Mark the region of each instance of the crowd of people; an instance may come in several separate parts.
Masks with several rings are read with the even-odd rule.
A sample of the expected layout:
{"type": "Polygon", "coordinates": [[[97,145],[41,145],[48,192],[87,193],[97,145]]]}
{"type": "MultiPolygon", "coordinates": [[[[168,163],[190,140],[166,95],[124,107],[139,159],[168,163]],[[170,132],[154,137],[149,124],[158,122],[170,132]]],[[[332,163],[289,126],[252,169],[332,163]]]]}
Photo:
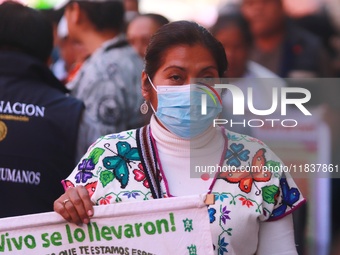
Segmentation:
{"type": "MultiPolygon", "coordinates": [[[[287,17],[282,0],[241,0],[239,5],[228,5],[222,9],[214,25],[206,28],[192,21],[170,21],[164,16],[154,13],[140,14],[138,8],[138,0],[71,0],[53,10],[36,10],[11,0],[0,4],[0,188],[4,195],[0,217],[9,217],[55,210],[67,220],[77,224],[88,223],[94,214],[93,205],[100,205],[103,198],[110,203],[130,201],[128,197],[119,196],[106,199],[107,194],[119,194],[121,190],[139,192],[148,196],[139,198],[153,199],[196,194],[208,192],[215,195],[215,204],[208,207],[209,213],[215,212],[215,217],[211,217],[211,230],[216,254],[265,254],[305,254],[306,200],[291,177],[283,175],[266,174],[248,179],[237,174],[191,177],[190,164],[209,165],[262,166],[269,162],[284,164],[274,152],[260,141],[252,137],[251,129],[230,130],[213,127],[213,118],[231,116],[232,99],[229,94],[209,86],[191,83],[193,78],[215,79],[224,78],[233,79],[241,91],[253,86],[258,109],[269,104],[271,85],[253,82],[258,78],[271,78],[277,81],[275,87],[289,86],[284,78],[338,78],[340,74],[338,60],[340,55],[336,27],[324,16],[312,16],[298,19],[287,17]],[[196,116],[191,111],[193,95],[200,99],[204,86],[210,91],[209,114],[196,116]],[[230,206],[229,201],[217,198],[228,194],[240,196],[261,206],[262,210],[254,212],[242,203],[230,206]],[[221,206],[228,206],[230,223],[234,232],[223,237],[221,222],[212,219],[218,218],[221,206]],[[269,186],[276,187],[272,203],[259,192],[269,186]],[[134,164],[116,164],[111,158],[122,153],[134,164]],[[115,178],[108,184],[103,185],[100,173],[108,169],[115,178]],[[283,208],[286,188],[296,190],[289,204],[283,208]],[[134,173],[136,169],[146,176],[140,181],[134,173]],[[315,23],[326,28],[315,31],[315,23]],[[322,32],[329,31],[326,37],[322,32]],[[153,167],[150,161],[157,162],[153,167]]],[[[331,131],[331,162],[336,165],[340,162],[338,154],[340,150],[340,106],[337,99],[340,91],[337,87],[321,86],[312,89],[313,103],[327,108],[324,118],[331,131]]],[[[335,241],[340,233],[340,223],[337,216],[340,186],[337,179],[332,179],[332,236],[335,241]]]]}

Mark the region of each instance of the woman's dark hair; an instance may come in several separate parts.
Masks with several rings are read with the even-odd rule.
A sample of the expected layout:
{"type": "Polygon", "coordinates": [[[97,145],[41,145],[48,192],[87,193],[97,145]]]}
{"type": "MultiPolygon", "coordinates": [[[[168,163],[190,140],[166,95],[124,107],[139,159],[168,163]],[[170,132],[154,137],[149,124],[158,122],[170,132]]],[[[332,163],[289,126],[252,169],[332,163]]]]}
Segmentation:
{"type": "Polygon", "coordinates": [[[125,12],[124,8],[123,1],[116,0],[106,1],[83,1],[71,0],[70,4],[71,3],[75,2],[79,4],[79,6],[86,14],[88,18],[98,31],[109,30],[114,30],[118,32],[121,32],[124,26],[124,16],[125,12]]]}
{"type": "Polygon", "coordinates": [[[161,66],[163,57],[166,50],[178,45],[187,45],[191,46],[199,44],[207,48],[211,53],[217,65],[219,76],[223,77],[228,65],[226,55],[222,44],[213,37],[213,36],[208,30],[194,22],[188,21],[175,21],[177,22],[172,22],[161,27],[152,37],[146,51],[145,60],[145,72],[150,76],[151,80],[160,66],[161,66]]]}
{"type": "Polygon", "coordinates": [[[51,53],[53,46],[53,31],[51,22],[49,22],[43,14],[38,11],[16,2],[7,1],[0,5],[0,50],[9,50],[20,51],[39,59],[44,62],[47,61],[51,53]]]}
{"type": "Polygon", "coordinates": [[[252,36],[247,22],[244,18],[241,13],[229,13],[227,14],[223,14],[219,16],[216,22],[210,30],[213,35],[216,36],[218,32],[219,32],[225,29],[233,26],[238,27],[240,31],[244,40],[245,45],[251,45],[252,43],[252,36]]]}

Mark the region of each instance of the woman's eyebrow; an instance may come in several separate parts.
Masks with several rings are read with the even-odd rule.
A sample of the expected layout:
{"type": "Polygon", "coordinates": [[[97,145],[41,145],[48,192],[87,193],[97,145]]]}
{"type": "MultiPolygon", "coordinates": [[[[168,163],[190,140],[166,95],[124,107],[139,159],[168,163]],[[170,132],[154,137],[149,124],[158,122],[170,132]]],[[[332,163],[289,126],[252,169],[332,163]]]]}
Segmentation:
{"type": "MultiPolygon", "coordinates": [[[[179,66],[175,65],[172,65],[168,66],[164,69],[162,70],[165,71],[172,68],[181,69],[179,70],[185,71],[186,69],[186,68],[179,66]]],[[[210,66],[205,67],[200,71],[203,72],[207,70],[210,69],[218,70],[219,69],[215,66],[212,65],[210,66]]]]}
{"type": "Polygon", "coordinates": [[[164,70],[163,68],[163,72],[168,70],[169,69],[174,68],[179,69],[183,71],[187,70],[183,67],[175,65],[170,65],[172,66],[167,66],[164,70]]]}
{"type": "Polygon", "coordinates": [[[207,71],[205,70],[212,69],[217,70],[219,69],[215,66],[208,66],[204,68],[203,67],[202,71],[207,71]]]}

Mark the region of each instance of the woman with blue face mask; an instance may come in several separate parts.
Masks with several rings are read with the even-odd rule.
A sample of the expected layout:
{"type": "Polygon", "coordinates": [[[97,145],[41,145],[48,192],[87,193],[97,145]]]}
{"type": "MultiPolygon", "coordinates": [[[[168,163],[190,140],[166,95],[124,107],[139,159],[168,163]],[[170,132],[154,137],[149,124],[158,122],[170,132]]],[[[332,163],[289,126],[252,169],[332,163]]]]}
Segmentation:
{"type": "Polygon", "coordinates": [[[93,205],[98,205],[135,200],[143,200],[209,193],[214,195],[215,203],[208,207],[215,254],[296,254],[291,213],[305,201],[292,179],[278,172],[265,171],[265,167],[283,165],[281,161],[270,149],[257,139],[231,132],[213,124],[221,110],[221,92],[215,87],[213,82],[224,76],[227,66],[227,59],[222,45],[204,28],[193,22],[179,21],[164,25],[152,38],[145,55],[145,68],[142,74],[142,94],[146,101],[141,107],[141,113],[153,112],[149,125],[136,129],[108,135],[97,140],[90,148],[70,175],[63,182],[65,193],[54,202],[54,209],[67,220],[79,224],[88,223],[93,215],[93,205]],[[209,174],[205,170],[210,167],[221,169],[233,169],[233,171],[219,171],[209,174]],[[127,192],[134,192],[135,196],[123,196],[127,192]],[[110,173],[112,178],[102,178],[105,174],[110,173]]]}

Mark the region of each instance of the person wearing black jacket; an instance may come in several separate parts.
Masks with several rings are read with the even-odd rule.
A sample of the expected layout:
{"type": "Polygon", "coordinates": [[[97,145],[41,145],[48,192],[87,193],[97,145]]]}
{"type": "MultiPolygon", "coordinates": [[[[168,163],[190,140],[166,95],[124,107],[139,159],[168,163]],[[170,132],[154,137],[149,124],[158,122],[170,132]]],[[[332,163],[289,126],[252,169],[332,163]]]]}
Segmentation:
{"type": "Polygon", "coordinates": [[[53,210],[53,202],[63,191],[59,182],[74,168],[80,127],[83,120],[83,115],[84,106],[82,102],[69,96],[66,89],[52,73],[48,67],[48,61],[53,45],[52,27],[40,12],[14,2],[4,2],[0,7],[0,191],[2,195],[0,217],[7,217],[49,211],[53,210]]]}

